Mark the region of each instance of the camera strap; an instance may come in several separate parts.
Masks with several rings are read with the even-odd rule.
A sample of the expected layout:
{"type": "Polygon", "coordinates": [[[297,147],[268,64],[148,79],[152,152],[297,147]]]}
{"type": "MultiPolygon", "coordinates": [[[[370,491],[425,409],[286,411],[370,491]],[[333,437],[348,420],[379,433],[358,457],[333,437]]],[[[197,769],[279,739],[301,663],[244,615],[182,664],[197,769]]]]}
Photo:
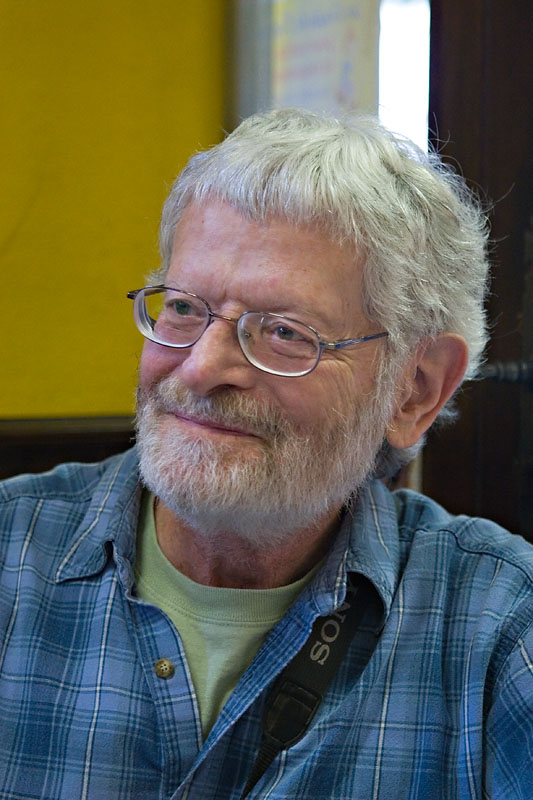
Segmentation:
{"type": "Polygon", "coordinates": [[[278,753],[293,746],[303,737],[309,726],[364,617],[372,589],[369,582],[359,574],[349,573],[347,577],[347,591],[344,603],[330,615],[316,618],[309,637],[304,646],[285,668],[273,685],[266,699],[262,722],[262,741],[250,776],[241,796],[241,800],[245,798],[256,784],[278,753]]]}

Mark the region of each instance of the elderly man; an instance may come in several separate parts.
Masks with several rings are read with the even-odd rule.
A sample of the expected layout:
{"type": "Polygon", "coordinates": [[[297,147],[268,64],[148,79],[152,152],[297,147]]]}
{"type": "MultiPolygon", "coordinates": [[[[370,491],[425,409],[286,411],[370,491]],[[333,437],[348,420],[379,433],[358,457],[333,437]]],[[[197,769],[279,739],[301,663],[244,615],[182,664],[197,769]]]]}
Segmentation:
{"type": "Polygon", "coordinates": [[[5,798],[279,799],[533,798],[533,558],[530,546],[487,521],[451,516],[428,498],[405,490],[391,494],[379,478],[392,475],[413,456],[436,417],[449,414],[448,402],[465,376],[474,377],[486,339],[483,305],[487,273],[485,219],[457,176],[364,117],[344,122],[286,109],[250,118],[221,144],[192,158],[174,185],[164,208],[161,230],[162,267],[145,288],[130,292],[137,326],[146,339],[139,369],[137,448],[97,465],[63,465],[45,475],[16,478],[0,485],[0,523],[2,532],[0,797],[5,798]]]}

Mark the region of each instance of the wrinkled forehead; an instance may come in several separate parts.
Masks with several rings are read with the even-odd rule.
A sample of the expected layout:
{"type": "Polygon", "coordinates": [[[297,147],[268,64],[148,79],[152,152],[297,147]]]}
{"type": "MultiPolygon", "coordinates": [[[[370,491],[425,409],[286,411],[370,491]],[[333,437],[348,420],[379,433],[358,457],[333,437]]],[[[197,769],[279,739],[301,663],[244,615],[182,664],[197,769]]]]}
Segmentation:
{"type": "Polygon", "coordinates": [[[329,323],[344,320],[358,322],[362,315],[362,273],[360,259],[351,244],[335,242],[328,233],[315,224],[295,224],[292,220],[271,216],[263,220],[257,220],[226,203],[211,200],[201,204],[190,204],[184,211],[175,230],[169,268],[164,281],[193,292],[225,299],[230,298],[275,302],[278,307],[298,308],[319,314],[329,323]]]}
{"type": "MultiPolygon", "coordinates": [[[[302,203],[296,198],[279,196],[277,204],[263,205],[251,202],[249,198],[243,198],[237,192],[233,195],[230,188],[221,198],[215,191],[208,193],[199,200],[195,200],[190,195],[181,197],[181,202],[163,214],[162,225],[160,233],[160,245],[164,268],[168,265],[174,241],[175,232],[177,225],[188,209],[215,204],[232,208],[248,221],[266,224],[275,221],[284,222],[299,228],[319,231],[336,243],[348,246],[355,240],[351,224],[347,229],[345,220],[340,218],[338,212],[333,208],[325,208],[320,204],[302,203]]],[[[358,251],[363,248],[358,246],[358,251]]]]}

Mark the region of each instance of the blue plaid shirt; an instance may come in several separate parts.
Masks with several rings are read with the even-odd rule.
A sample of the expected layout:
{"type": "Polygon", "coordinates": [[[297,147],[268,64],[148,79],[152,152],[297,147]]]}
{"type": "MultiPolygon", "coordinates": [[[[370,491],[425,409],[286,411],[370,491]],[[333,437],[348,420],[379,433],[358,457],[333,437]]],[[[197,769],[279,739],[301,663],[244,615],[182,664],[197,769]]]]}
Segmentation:
{"type": "Polygon", "coordinates": [[[272,631],[237,686],[204,743],[191,679],[178,632],[161,610],[137,599],[134,584],[134,548],[140,493],[135,450],[97,465],[64,465],[45,475],[17,477],[0,485],[0,799],[138,800],[142,799],[238,800],[259,748],[261,716],[266,688],[305,642],[314,619],[335,609],[344,598],[346,571],[361,571],[373,583],[376,619],[383,631],[360,678],[356,675],[366,644],[350,647],[307,734],[296,746],[278,755],[250,794],[249,798],[333,800],[401,800],[533,798],[533,548],[487,521],[451,516],[425,497],[404,491],[393,496],[377,481],[363,491],[321,570],[272,631]],[[176,671],[170,679],[159,678],[153,666],[160,658],[170,659],[176,671]]]}

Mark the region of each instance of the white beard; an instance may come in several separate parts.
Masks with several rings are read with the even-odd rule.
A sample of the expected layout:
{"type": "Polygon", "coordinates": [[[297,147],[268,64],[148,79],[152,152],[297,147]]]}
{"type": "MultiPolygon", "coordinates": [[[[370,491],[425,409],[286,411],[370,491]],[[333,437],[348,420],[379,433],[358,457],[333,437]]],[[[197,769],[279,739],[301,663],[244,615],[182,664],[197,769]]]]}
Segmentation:
{"type": "Polygon", "coordinates": [[[317,523],[347,502],[373,470],[375,459],[384,438],[390,405],[382,390],[364,398],[341,409],[332,408],[327,420],[320,426],[304,435],[285,419],[281,411],[251,398],[235,389],[225,389],[208,397],[198,397],[186,389],[178,378],[170,376],[148,389],[139,389],[137,395],[137,435],[141,476],[145,484],[177,517],[202,534],[214,536],[230,532],[257,546],[281,543],[295,531],[317,523]],[[172,411],[217,424],[250,431],[259,438],[242,442],[234,436],[226,443],[193,431],[185,433],[168,424],[172,411]]]}

